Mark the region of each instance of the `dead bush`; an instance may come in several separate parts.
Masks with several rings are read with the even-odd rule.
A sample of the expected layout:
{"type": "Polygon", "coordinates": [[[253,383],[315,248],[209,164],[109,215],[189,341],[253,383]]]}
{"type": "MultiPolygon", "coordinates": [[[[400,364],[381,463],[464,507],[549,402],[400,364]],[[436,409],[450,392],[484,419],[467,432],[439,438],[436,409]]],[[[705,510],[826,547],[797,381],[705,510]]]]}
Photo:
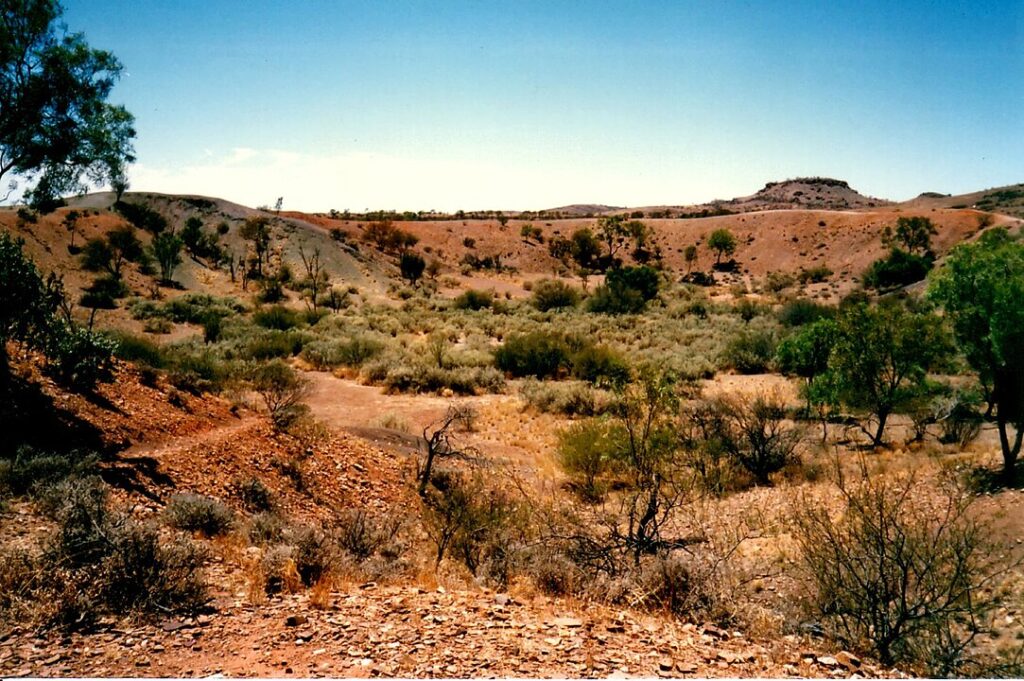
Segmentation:
{"type": "Polygon", "coordinates": [[[455,557],[474,575],[482,577],[501,587],[507,586],[516,552],[525,531],[522,515],[524,508],[520,501],[507,492],[486,484],[482,473],[465,474],[449,471],[437,471],[431,479],[431,485],[423,496],[427,532],[435,547],[435,557],[437,566],[448,555],[455,557]]]}
{"type": "Polygon", "coordinates": [[[388,521],[374,517],[361,508],[344,511],[338,518],[332,534],[340,547],[359,561],[364,561],[390,547],[395,540],[400,528],[400,519],[394,518],[388,521]]]}
{"type": "Polygon", "coordinates": [[[309,587],[315,584],[336,569],[340,558],[339,549],[332,537],[321,528],[317,527],[306,527],[298,530],[294,539],[294,550],[292,556],[296,570],[303,585],[309,587]]]}
{"type": "Polygon", "coordinates": [[[256,514],[249,521],[247,533],[250,542],[259,546],[271,545],[282,541],[287,522],[277,513],[268,511],[256,514]]]}
{"type": "Polygon", "coordinates": [[[883,664],[910,664],[932,676],[963,675],[973,663],[972,644],[995,606],[992,585],[1009,567],[989,540],[990,531],[971,509],[973,498],[950,482],[944,484],[938,496],[911,476],[900,479],[870,478],[863,465],[859,479],[849,480],[837,473],[837,485],[843,501],[841,513],[835,516],[827,508],[806,499],[794,509],[795,536],[800,547],[803,570],[812,592],[812,606],[831,635],[846,645],[877,654],[883,664]]]}

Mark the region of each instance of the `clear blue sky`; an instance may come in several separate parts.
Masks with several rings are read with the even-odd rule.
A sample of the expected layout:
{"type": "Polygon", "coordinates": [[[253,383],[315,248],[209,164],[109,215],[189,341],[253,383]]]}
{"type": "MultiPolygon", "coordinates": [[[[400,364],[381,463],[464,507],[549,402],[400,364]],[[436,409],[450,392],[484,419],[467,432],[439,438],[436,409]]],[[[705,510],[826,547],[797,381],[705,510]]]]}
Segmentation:
{"type": "Polygon", "coordinates": [[[136,115],[138,163],[131,172],[132,189],[216,195],[253,205],[283,197],[286,209],[536,209],[577,202],[641,205],[696,202],[751,193],[768,181],[803,175],[837,176],[866,194],[904,200],[923,191],[956,193],[1024,181],[1024,1],[988,2],[620,2],[578,1],[434,2],[65,0],[67,27],[85,33],[91,45],[113,51],[125,64],[125,75],[112,96],[136,115]]]}

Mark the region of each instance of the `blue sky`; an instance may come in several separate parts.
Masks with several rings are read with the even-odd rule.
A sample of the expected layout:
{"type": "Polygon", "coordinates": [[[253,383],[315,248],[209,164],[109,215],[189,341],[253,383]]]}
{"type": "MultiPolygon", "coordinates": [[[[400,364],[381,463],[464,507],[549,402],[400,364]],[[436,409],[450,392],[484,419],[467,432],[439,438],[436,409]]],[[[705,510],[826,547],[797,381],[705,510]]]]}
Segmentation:
{"type": "Polygon", "coordinates": [[[65,20],[71,30],[84,32],[92,45],[113,51],[126,67],[114,96],[137,116],[137,163],[131,171],[132,189],[214,195],[256,206],[283,196],[286,209],[537,209],[578,202],[638,205],[689,203],[752,193],[769,181],[804,175],[832,175],[871,195],[904,200],[923,191],[957,193],[1024,181],[1024,2],[548,2],[223,1],[65,0],[65,20]]]}

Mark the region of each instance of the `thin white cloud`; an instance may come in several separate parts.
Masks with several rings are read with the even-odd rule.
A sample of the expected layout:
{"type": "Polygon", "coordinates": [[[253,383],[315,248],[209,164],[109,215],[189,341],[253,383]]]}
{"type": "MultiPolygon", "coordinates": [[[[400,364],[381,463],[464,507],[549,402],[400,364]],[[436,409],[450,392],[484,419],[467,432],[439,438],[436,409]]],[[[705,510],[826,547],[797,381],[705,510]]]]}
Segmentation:
{"type": "Polygon", "coordinates": [[[216,196],[251,206],[270,204],[283,196],[285,208],[313,211],[383,209],[409,210],[540,209],[578,202],[597,202],[624,205],[643,205],[685,201],[687,197],[714,196],[721,173],[703,174],[698,170],[683,181],[658,167],[645,170],[567,165],[556,167],[549,165],[524,166],[491,161],[406,158],[367,153],[311,154],[272,149],[237,148],[221,156],[203,154],[194,163],[178,168],[153,167],[140,162],[130,170],[131,190],[216,196]]]}

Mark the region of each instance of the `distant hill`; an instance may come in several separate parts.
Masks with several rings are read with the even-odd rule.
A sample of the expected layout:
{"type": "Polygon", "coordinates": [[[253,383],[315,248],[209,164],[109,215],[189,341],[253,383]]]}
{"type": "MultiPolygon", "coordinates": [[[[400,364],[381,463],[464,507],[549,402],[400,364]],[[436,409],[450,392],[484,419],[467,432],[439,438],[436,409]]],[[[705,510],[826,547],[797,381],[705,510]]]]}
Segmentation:
{"type": "Polygon", "coordinates": [[[942,194],[935,192],[926,192],[913,199],[899,204],[902,207],[919,210],[937,208],[961,209],[966,208],[1021,218],[1024,218],[1024,183],[957,195],[942,194]]]}
{"type": "Polygon", "coordinates": [[[721,205],[737,212],[748,212],[758,210],[797,209],[822,210],[852,210],[890,206],[893,202],[883,199],[865,196],[850,187],[846,181],[831,178],[817,177],[806,177],[767,183],[762,189],[752,195],[721,202],[721,205]]]}

